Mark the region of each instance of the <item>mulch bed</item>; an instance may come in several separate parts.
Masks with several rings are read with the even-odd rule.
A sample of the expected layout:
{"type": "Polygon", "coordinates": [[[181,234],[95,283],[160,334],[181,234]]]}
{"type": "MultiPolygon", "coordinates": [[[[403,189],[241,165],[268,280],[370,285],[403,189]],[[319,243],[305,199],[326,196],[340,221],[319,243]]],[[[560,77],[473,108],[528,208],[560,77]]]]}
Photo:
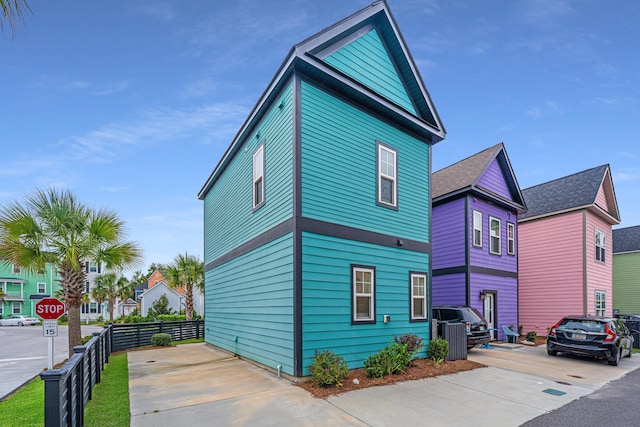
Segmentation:
{"type": "Polygon", "coordinates": [[[311,380],[296,384],[317,397],[325,399],[332,395],[343,393],[349,391],[357,390],[369,387],[393,384],[398,382],[414,380],[452,374],[459,372],[467,371],[487,366],[468,360],[446,361],[438,365],[434,365],[430,359],[415,359],[403,374],[389,375],[383,378],[370,378],[364,369],[357,369],[349,371],[349,377],[343,383],[341,387],[316,387],[311,380]],[[358,384],[353,382],[357,379],[358,384]]]}

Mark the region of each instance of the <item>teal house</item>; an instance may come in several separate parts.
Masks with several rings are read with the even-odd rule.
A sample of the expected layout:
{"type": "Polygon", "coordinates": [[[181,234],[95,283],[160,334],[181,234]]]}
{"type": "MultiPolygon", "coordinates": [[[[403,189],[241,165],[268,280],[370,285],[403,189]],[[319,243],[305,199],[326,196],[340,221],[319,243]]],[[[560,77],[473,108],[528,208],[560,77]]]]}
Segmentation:
{"type": "Polygon", "coordinates": [[[292,376],[306,376],[315,351],[330,350],[344,357],[350,368],[361,367],[368,356],[385,347],[395,335],[413,333],[430,340],[431,203],[430,199],[431,146],[445,138],[445,131],[409,51],[386,2],[380,0],[294,46],[198,194],[204,202],[205,334],[206,342],[292,376]]]}
{"type": "Polygon", "coordinates": [[[35,272],[30,272],[10,263],[0,262],[0,318],[5,318],[11,315],[22,315],[36,317],[35,310],[35,304],[42,298],[53,296],[59,288],[59,276],[55,267],[49,264],[46,265],[45,269],[35,272]]]}

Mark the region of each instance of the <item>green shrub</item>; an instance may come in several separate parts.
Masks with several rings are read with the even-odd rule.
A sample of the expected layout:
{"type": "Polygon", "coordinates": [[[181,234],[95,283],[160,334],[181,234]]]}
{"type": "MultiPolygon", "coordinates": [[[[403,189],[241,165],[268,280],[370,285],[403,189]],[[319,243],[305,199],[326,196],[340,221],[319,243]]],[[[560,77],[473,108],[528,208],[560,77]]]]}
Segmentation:
{"type": "Polygon", "coordinates": [[[429,358],[437,365],[441,363],[445,360],[448,355],[449,349],[449,344],[446,340],[441,338],[437,338],[437,339],[430,341],[428,345],[428,350],[429,358]]]}
{"type": "Polygon", "coordinates": [[[160,314],[156,316],[156,320],[159,321],[182,321],[186,320],[186,315],[182,314],[160,314]]]}
{"type": "Polygon", "coordinates": [[[381,378],[387,375],[392,374],[403,373],[406,369],[413,355],[407,351],[407,345],[393,341],[390,345],[384,348],[379,352],[368,357],[364,364],[364,369],[370,377],[377,378],[381,378]]]}
{"type": "Polygon", "coordinates": [[[68,322],[68,316],[69,315],[65,314],[63,315],[59,318],[60,323],[61,322],[68,322]]]}
{"type": "Polygon", "coordinates": [[[535,331],[530,331],[526,333],[526,340],[531,342],[535,342],[537,334],[537,332],[535,331]]]}
{"type": "Polygon", "coordinates": [[[412,357],[419,351],[423,348],[423,339],[416,335],[411,333],[410,333],[399,336],[394,336],[394,342],[406,345],[408,351],[412,357]]]}
{"type": "Polygon", "coordinates": [[[316,350],[315,355],[309,369],[311,375],[311,379],[315,385],[319,387],[334,386],[340,387],[342,385],[342,381],[348,377],[348,366],[344,358],[330,351],[326,350],[320,352],[316,350]]]}
{"type": "Polygon", "coordinates": [[[81,338],[81,344],[84,345],[88,342],[93,338],[93,335],[88,335],[81,338]]]}
{"type": "Polygon", "coordinates": [[[172,341],[171,335],[170,335],[166,333],[157,333],[152,336],[151,341],[151,345],[156,346],[170,346],[172,341]]]}

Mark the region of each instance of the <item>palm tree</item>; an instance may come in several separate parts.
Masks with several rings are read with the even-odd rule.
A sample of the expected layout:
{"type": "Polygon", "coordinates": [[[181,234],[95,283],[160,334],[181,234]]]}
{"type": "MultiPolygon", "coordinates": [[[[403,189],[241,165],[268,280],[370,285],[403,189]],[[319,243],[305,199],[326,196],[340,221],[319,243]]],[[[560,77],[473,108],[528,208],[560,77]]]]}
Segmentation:
{"type": "Polygon", "coordinates": [[[174,258],[173,262],[166,267],[166,277],[171,287],[176,288],[183,288],[185,292],[185,305],[186,319],[191,321],[194,307],[193,291],[194,286],[202,291],[204,284],[204,264],[198,257],[185,253],[184,255],[180,254],[174,258]]]}
{"type": "Polygon", "coordinates": [[[126,277],[122,276],[118,279],[116,288],[117,290],[117,297],[122,303],[122,315],[124,318],[124,311],[125,307],[124,302],[134,294],[133,288],[135,287],[135,283],[130,282],[126,277]]]}
{"type": "Polygon", "coordinates": [[[93,261],[104,264],[108,269],[120,269],[139,264],[142,254],[136,243],[125,241],[124,224],[114,211],[106,209],[92,209],[79,202],[69,190],[57,190],[52,188],[45,191],[37,190],[25,200],[23,205],[17,202],[0,208],[0,259],[17,265],[29,271],[37,271],[49,263],[57,265],[60,277],[60,284],[67,305],[69,328],[69,355],[73,355],[73,347],[81,344],[80,309],[86,276],[84,266],[86,261],[93,261]]]}
{"type": "Polygon", "coordinates": [[[22,22],[24,19],[24,12],[33,13],[25,0],[0,0],[0,8],[1,12],[0,21],[0,31],[4,30],[4,21],[7,21],[12,31],[12,35],[14,35],[16,30],[16,26],[18,22],[22,22]]]}
{"type": "Polygon", "coordinates": [[[107,301],[109,308],[109,322],[113,324],[113,318],[114,310],[117,298],[123,298],[128,291],[128,280],[124,277],[117,277],[115,273],[106,273],[96,277],[95,282],[95,286],[92,293],[94,299],[100,303],[107,301]]]}

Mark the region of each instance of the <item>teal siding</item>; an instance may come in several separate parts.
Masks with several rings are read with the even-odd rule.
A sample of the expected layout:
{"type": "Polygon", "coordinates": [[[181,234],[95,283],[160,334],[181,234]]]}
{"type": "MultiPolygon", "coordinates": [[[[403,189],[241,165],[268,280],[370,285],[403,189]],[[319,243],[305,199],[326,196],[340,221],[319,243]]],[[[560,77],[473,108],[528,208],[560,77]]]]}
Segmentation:
{"type": "Polygon", "coordinates": [[[206,272],[205,277],[205,340],[209,343],[273,368],[282,365],[282,371],[293,376],[293,234],[288,234],[265,245],[206,272]]]}
{"type": "Polygon", "coordinates": [[[293,208],[292,197],[292,89],[290,84],[281,97],[273,106],[251,136],[246,140],[234,159],[206,196],[204,202],[204,255],[205,263],[213,260],[291,217],[293,208]],[[252,207],[252,156],[255,150],[264,140],[265,204],[253,213],[252,207]],[[283,106],[279,107],[281,101],[283,106]]]}
{"type": "Polygon", "coordinates": [[[376,30],[371,31],[326,57],[324,61],[368,87],[375,92],[414,114],[416,111],[391,59],[376,30]]]}
{"type": "MultiPolygon", "coordinates": [[[[303,232],[302,276],[303,284],[303,335],[302,339],[303,353],[303,375],[308,375],[308,368],[316,350],[331,350],[345,358],[351,369],[363,366],[364,359],[387,345],[394,335],[414,333],[422,337],[427,342],[430,336],[430,322],[409,322],[410,302],[409,271],[428,272],[429,254],[420,253],[303,232]],[[376,324],[351,325],[351,264],[363,265],[375,267],[376,324]],[[386,325],[383,321],[384,314],[392,318],[386,325]]],[[[427,351],[422,349],[420,356],[425,357],[427,351]]]]}
{"type": "Polygon", "coordinates": [[[429,146],[368,114],[332,96],[309,84],[302,82],[302,208],[304,216],[343,225],[421,241],[429,241],[429,220],[428,216],[429,188],[429,146]],[[398,209],[394,210],[376,205],[377,140],[397,150],[398,172],[398,209]]]}

